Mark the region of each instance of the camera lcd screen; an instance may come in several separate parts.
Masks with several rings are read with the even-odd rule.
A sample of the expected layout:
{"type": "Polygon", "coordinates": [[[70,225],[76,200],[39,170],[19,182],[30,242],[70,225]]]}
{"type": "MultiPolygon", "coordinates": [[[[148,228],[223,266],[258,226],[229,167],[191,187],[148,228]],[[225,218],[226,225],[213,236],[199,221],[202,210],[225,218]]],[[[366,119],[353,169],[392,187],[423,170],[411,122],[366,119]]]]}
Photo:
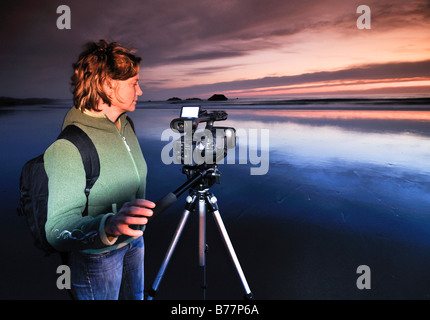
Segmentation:
{"type": "Polygon", "coordinates": [[[200,107],[201,106],[183,106],[181,110],[181,118],[197,118],[199,117],[200,107]]]}

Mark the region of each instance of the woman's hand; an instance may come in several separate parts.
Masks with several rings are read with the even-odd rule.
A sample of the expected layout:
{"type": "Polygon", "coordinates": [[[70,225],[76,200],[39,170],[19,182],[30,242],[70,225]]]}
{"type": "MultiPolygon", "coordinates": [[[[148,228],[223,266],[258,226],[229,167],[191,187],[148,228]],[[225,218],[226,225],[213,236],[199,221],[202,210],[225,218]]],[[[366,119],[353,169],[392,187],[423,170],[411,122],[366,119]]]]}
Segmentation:
{"type": "Polygon", "coordinates": [[[105,233],[109,236],[115,236],[126,235],[134,237],[140,236],[144,233],[140,230],[135,230],[128,227],[131,225],[145,225],[148,221],[147,217],[151,217],[153,215],[153,211],[151,209],[155,207],[155,203],[148,200],[142,199],[137,199],[137,200],[130,202],[125,203],[117,214],[111,216],[106,220],[105,225],[105,233]]]}

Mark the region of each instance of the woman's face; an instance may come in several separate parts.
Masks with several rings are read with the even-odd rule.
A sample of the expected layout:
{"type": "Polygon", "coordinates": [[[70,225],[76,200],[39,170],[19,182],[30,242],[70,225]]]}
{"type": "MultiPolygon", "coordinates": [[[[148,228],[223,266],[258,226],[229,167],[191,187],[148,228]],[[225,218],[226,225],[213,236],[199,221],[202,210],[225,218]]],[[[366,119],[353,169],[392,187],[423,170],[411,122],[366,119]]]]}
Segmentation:
{"type": "Polygon", "coordinates": [[[112,107],[118,108],[121,113],[126,112],[131,112],[135,110],[135,107],[138,97],[143,94],[138,82],[139,80],[139,72],[137,75],[126,80],[115,80],[117,88],[114,88],[112,98],[112,107]]]}

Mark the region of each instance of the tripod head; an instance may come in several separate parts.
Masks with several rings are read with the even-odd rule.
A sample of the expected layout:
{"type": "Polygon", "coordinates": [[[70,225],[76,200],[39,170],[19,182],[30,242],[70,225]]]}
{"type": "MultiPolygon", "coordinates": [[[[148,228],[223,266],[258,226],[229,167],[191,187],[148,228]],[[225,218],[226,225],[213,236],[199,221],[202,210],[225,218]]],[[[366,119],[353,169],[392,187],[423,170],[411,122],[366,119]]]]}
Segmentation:
{"type": "Polygon", "coordinates": [[[182,173],[186,174],[189,180],[199,176],[199,180],[191,187],[193,188],[197,188],[198,190],[202,190],[210,188],[215,183],[220,184],[221,173],[218,169],[217,164],[205,164],[198,166],[191,166],[185,165],[182,169],[182,173]]]}
{"type": "Polygon", "coordinates": [[[153,210],[154,216],[155,216],[165,210],[173,204],[177,199],[182,194],[189,189],[196,189],[201,191],[209,188],[215,183],[219,184],[220,180],[221,174],[216,164],[204,164],[196,166],[192,166],[184,165],[181,172],[187,175],[188,180],[174,191],[169,193],[162,198],[156,202],[156,206],[153,210]]]}

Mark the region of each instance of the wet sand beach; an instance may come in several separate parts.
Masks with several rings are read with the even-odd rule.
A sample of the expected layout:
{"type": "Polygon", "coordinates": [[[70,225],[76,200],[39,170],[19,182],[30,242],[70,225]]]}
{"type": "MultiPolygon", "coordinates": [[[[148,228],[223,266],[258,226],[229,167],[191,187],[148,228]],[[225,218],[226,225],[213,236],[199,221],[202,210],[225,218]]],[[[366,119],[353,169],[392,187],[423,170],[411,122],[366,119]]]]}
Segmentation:
{"type": "MultiPolygon", "coordinates": [[[[234,164],[220,164],[221,183],[213,185],[210,191],[216,195],[223,220],[255,299],[267,300],[390,299],[428,299],[430,295],[430,281],[427,275],[430,265],[430,198],[430,170],[428,164],[430,149],[430,129],[427,111],[403,114],[381,109],[378,113],[343,112],[313,111],[276,109],[268,110],[253,106],[248,108],[243,107],[227,109],[229,119],[219,125],[232,126],[249,134],[252,128],[259,133],[268,128],[270,135],[269,171],[263,175],[250,175],[250,169],[261,164],[250,163],[249,152],[246,164],[239,164],[239,150],[234,164]],[[371,288],[359,290],[357,267],[367,265],[371,271],[371,288]]],[[[2,177],[0,195],[3,206],[0,225],[2,237],[1,299],[69,299],[67,293],[56,288],[56,268],[62,263],[57,256],[45,257],[34,247],[24,220],[16,215],[19,173],[24,162],[42,152],[57,135],[67,108],[30,107],[0,113],[0,128],[2,135],[2,177]]],[[[171,109],[139,108],[132,114],[137,134],[149,167],[147,197],[152,200],[157,200],[186,181],[180,165],[165,165],[160,158],[161,151],[167,143],[159,138],[179,111],[171,109]]],[[[198,218],[192,213],[159,288],[157,299],[202,299],[202,274],[198,264],[198,218]]],[[[210,213],[207,217],[207,299],[241,299],[244,292],[210,213]]],[[[174,205],[151,222],[145,234],[146,256],[146,287],[151,287],[184,209],[186,195],[182,195],[174,205]]]]}

